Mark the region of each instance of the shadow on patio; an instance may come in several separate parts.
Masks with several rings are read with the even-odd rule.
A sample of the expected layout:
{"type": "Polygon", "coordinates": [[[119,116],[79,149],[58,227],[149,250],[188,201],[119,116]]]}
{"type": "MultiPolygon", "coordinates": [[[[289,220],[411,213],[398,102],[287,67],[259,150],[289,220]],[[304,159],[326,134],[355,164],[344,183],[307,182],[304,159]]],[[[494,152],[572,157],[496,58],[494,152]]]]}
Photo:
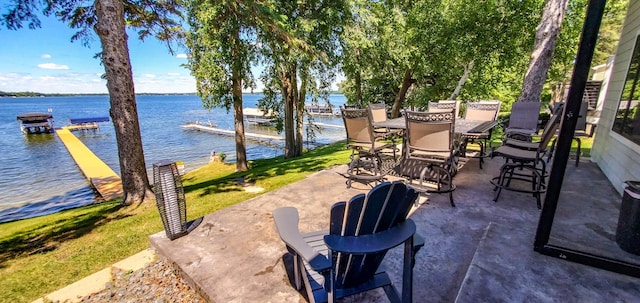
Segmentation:
{"type": "MultiPolygon", "coordinates": [[[[466,164],[455,178],[457,189],[454,193],[457,208],[450,207],[447,195],[432,194],[411,215],[427,243],[417,256],[414,272],[414,302],[549,302],[560,301],[589,302],[635,301],[640,295],[638,279],[542,255],[533,251],[533,243],[540,212],[532,195],[504,190],[497,203],[493,202],[494,190],[489,180],[496,175],[503,160],[498,158],[485,162],[484,170],[480,170],[475,159],[466,164]]],[[[313,174],[305,180],[205,216],[203,222],[188,235],[173,241],[167,240],[164,231],[150,236],[151,246],[179,268],[186,279],[210,302],[307,302],[302,294],[293,288],[287,273],[291,260],[275,229],[271,212],[280,206],[295,206],[300,212],[301,232],[328,228],[329,209],[332,204],[370,190],[369,186],[358,184],[348,190],[340,173],[346,172],[346,165],[313,174]]],[[[576,246],[589,246],[594,236],[609,239],[615,234],[616,221],[621,199],[595,164],[583,161],[579,167],[568,166],[562,202],[557,216],[579,209],[589,215],[559,219],[556,240],[574,241],[576,246]]],[[[389,253],[383,263],[397,287],[401,285],[402,250],[397,248],[389,253]]],[[[345,299],[349,302],[386,302],[386,297],[381,289],[345,299]]],[[[611,249],[640,264],[640,257],[624,253],[614,244],[593,249],[611,249]]]]}

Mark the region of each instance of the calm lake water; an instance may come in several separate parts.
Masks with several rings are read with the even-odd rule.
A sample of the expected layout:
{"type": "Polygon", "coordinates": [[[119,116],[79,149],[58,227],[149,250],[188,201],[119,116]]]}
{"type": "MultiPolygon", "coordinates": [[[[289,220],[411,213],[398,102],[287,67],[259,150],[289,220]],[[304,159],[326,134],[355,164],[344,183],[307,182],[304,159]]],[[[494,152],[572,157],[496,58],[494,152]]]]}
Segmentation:
{"type": "MultiPolygon", "coordinates": [[[[92,117],[109,117],[109,96],[72,96],[64,97],[0,98],[0,222],[47,214],[96,202],[96,197],[64,146],[55,134],[22,135],[16,116],[28,112],[46,112],[51,109],[57,127],[68,125],[69,118],[92,117]]],[[[199,97],[192,95],[137,96],[138,112],[146,163],[149,170],[156,161],[167,159],[184,162],[186,172],[207,163],[211,152],[226,153],[228,162],[235,162],[235,144],[233,138],[209,133],[183,129],[179,126],[191,121],[210,122],[223,129],[233,130],[233,114],[218,108],[210,110],[203,109],[199,97]]],[[[119,175],[119,166],[116,141],[112,122],[100,123],[100,130],[73,132],[77,137],[119,175]]],[[[252,159],[273,157],[282,154],[282,147],[247,141],[247,158],[252,159]]],[[[315,141],[321,145],[346,138],[343,129],[324,128],[315,141]]],[[[276,134],[273,129],[245,124],[248,132],[276,134]]],[[[255,107],[260,95],[246,94],[244,98],[245,107],[255,107]]],[[[342,120],[335,118],[316,118],[317,122],[342,125],[342,120]]],[[[337,106],[345,103],[343,95],[332,95],[330,99],[332,104],[337,106]]]]}

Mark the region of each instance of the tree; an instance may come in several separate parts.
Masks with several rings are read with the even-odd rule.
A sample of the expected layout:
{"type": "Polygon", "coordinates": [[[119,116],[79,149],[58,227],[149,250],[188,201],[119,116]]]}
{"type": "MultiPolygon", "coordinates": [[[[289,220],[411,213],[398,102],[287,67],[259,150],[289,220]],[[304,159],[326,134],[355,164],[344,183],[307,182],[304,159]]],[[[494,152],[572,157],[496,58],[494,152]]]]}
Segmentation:
{"type": "Polygon", "coordinates": [[[258,63],[260,47],[267,36],[292,46],[305,45],[287,31],[284,23],[285,17],[276,14],[272,3],[268,1],[222,1],[198,0],[192,2],[189,11],[190,31],[187,38],[187,45],[190,50],[189,68],[196,79],[198,93],[202,99],[205,108],[224,107],[228,110],[233,107],[234,112],[236,151],[236,170],[243,171],[248,169],[243,117],[242,89],[255,89],[255,81],[250,67],[258,63]]]}
{"type": "Polygon", "coordinates": [[[192,1],[189,11],[189,18],[190,31],[187,38],[187,45],[190,50],[189,67],[196,80],[198,94],[202,99],[204,108],[210,108],[217,106],[223,106],[228,110],[233,106],[235,133],[236,159],[236,171],[248,171],[243,115],[242,88],[251,88],[255,86],[250,67],[256,58],[256,29],[253,25],[254,17],[251,13],[251,6],[244,6],[234,1],[204,1],[192,1]]]}
{"type": "Polygon", "coordinates": [[[337,0],[319,0],[302,2],[284,0],[275,2],[274,6],[278,15],[287,16],[285,25],[293,36],[306,43],[294,43],[266,32],[261,37],[263,44],[262,55],[265,66],[261,79],[265,85],[264,96],[259,105],[279,113],[278,129],[284,129],[285,137],[285,159],[301,155],[304,138],[304,105],[309,95],[316,100],[323,95],[327,99],[331,81],[334,71],[332,67],[337,61],[338,41],[338,33],[342,30],[343,19],[346,14],[346,2],[337,0]]]}
{"type": "Polygon", "coordinates": [[[141,203],[154,197],[148,181],[138,119],[131,66],[129,57],[125,24],[138,30],[141,39],[151,36],[167,41],[180,37],[181,28],[174,18],[182,17],[179,11],[180,3],[176,1],[161,1],[157,2],[148,0],[133,1],[97,0],[92,4],[86,6],[86,1],[59,1],[29,0],[25,1],[13,0],[13,5],[0,19],[0,23],[13,30],[20,29],[25,21],[31,29],[41,27],[36,11],[42,7],[45,15],[54,15],[62,21],[79,30],[77,34],[72,37],[72,41],[80,39],[88,46],[92,30],[100,37],[102,48],[101,56],[105,71],[111,106],[110,113],[115,129],[124,195],[122,203],[126,205],[141,203]]]}
{"type": "Polygon", "coordinates": [[[553,57],[555,45],[560,32],[561,27],[569,0],[547,0],[544,7],[541,20],[536,31],[535,42],[530,61],[529,67],[525,75],[521,93],[517,101],[521,101],[540,102],[540,97],[553,57]]]}
{"type": "Polygon", "coordinates": [[[383,101],[393,105],[392,116],[398,116],[400,108],[408,105],[422,107],[429,101],[463,96],[486,97],[494,94],[493,88],[497,85],[503,68],[519,65],[524,49],[530,47],[531,35],[527,35],[542,1],[501,0],[465,1],[450,0],[398,2],[360,0],[354,2],[355,8],[359,13],[345,31],[345,58],[343,62],[343,70],[347,78],[343,86],[345,94],[351,103],[361,102],[365,103],[383,101]],[[353,96],[362,96],[362,101],[355,101],[353,96]]]}

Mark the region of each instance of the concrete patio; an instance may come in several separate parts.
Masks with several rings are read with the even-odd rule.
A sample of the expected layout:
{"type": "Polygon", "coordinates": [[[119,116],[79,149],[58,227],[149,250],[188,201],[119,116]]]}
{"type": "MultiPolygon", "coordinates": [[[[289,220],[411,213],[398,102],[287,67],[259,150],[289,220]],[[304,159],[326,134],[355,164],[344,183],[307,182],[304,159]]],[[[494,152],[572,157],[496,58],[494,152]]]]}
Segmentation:
{"type": "MultiPolygon", "coordinates": [[[[426,241],[425,247],[418,253],[414,270],[414,302],[631,302],[640,299],[640,279],[630,277],[542,255],[533,251],[533,243],[540,212],[532,195],[504,190],[497,204],[492,201],[494,192],[489,179],[496,175],[503,159],[485,161],[484,169],[480,170],[476,159],[468,162],[454,179],[458,189],[453,193],[457,208],[450,207],[447,195],[430,195],[428,199],[423,197],[411,217],[426,241]]],[[[342,175],[347,166],[339,166],[310,176],[304,180],[205,216],[199,226],[183,237],[170,242],[162,231],[150,237],[152,247],[178,267],[186,279],[210,302],[306,302],[304,295],[293,288],[291,282],[291,260],[275,229],[271,212],[281,206],[296,206],[300,212],[301,232],[328,228],[329,209],[332,204],[370,190],[369,186],[355,183],[353,188],[347,189],[342,175]]],[[[640,263],[640,257],[621,251],[613,241],[621,199],[594,163],[584,159],[578,168],[569,164],[551,241],[580,248],[586,247],[597,252],[640,263]]],[[[397,288],[401,285],[401,247],[388,253],[384,263],[397,288]]],[[[376,290],[348,298],[344,302],[388,302],[382,290],[376,290]]]]}

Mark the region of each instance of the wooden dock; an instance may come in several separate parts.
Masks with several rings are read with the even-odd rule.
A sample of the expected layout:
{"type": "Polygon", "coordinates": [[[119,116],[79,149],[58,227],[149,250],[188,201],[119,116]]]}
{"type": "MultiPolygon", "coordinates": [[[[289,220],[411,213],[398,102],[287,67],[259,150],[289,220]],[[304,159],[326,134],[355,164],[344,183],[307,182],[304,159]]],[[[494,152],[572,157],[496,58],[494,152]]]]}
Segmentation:
{"type": "Polygon", "coordinates": [[[329,128],[340,129],[344,129],[344,125],[333,124],[317,122],[314,122],[314,125],[316,125],[322,128],[329,128]]]}
{"type": "MultiPolygon", "coordinates": [[[[181,125],[182,128],[187,129],[191,129],[209,132],[222,135],[235,136],[235,130],[228,130],[222,129],[212,126],[203,125],[195,123],[189,123],[185,125],[181,125]]],[[[284,137],[276,136],[261,134],[251,133],[245,132],[245,137],[256,140],[261,141],[280,141],[284,140],[284,137]]]]}
{"type": "Polygon", "coordinates": [[[56,133],[61,140],[80,169],[91,185],[106,201],[122,197],[123,194],[121,178],[107,165],[100,159],[74,135],[66,128],[56,129],[56,133]]]}

